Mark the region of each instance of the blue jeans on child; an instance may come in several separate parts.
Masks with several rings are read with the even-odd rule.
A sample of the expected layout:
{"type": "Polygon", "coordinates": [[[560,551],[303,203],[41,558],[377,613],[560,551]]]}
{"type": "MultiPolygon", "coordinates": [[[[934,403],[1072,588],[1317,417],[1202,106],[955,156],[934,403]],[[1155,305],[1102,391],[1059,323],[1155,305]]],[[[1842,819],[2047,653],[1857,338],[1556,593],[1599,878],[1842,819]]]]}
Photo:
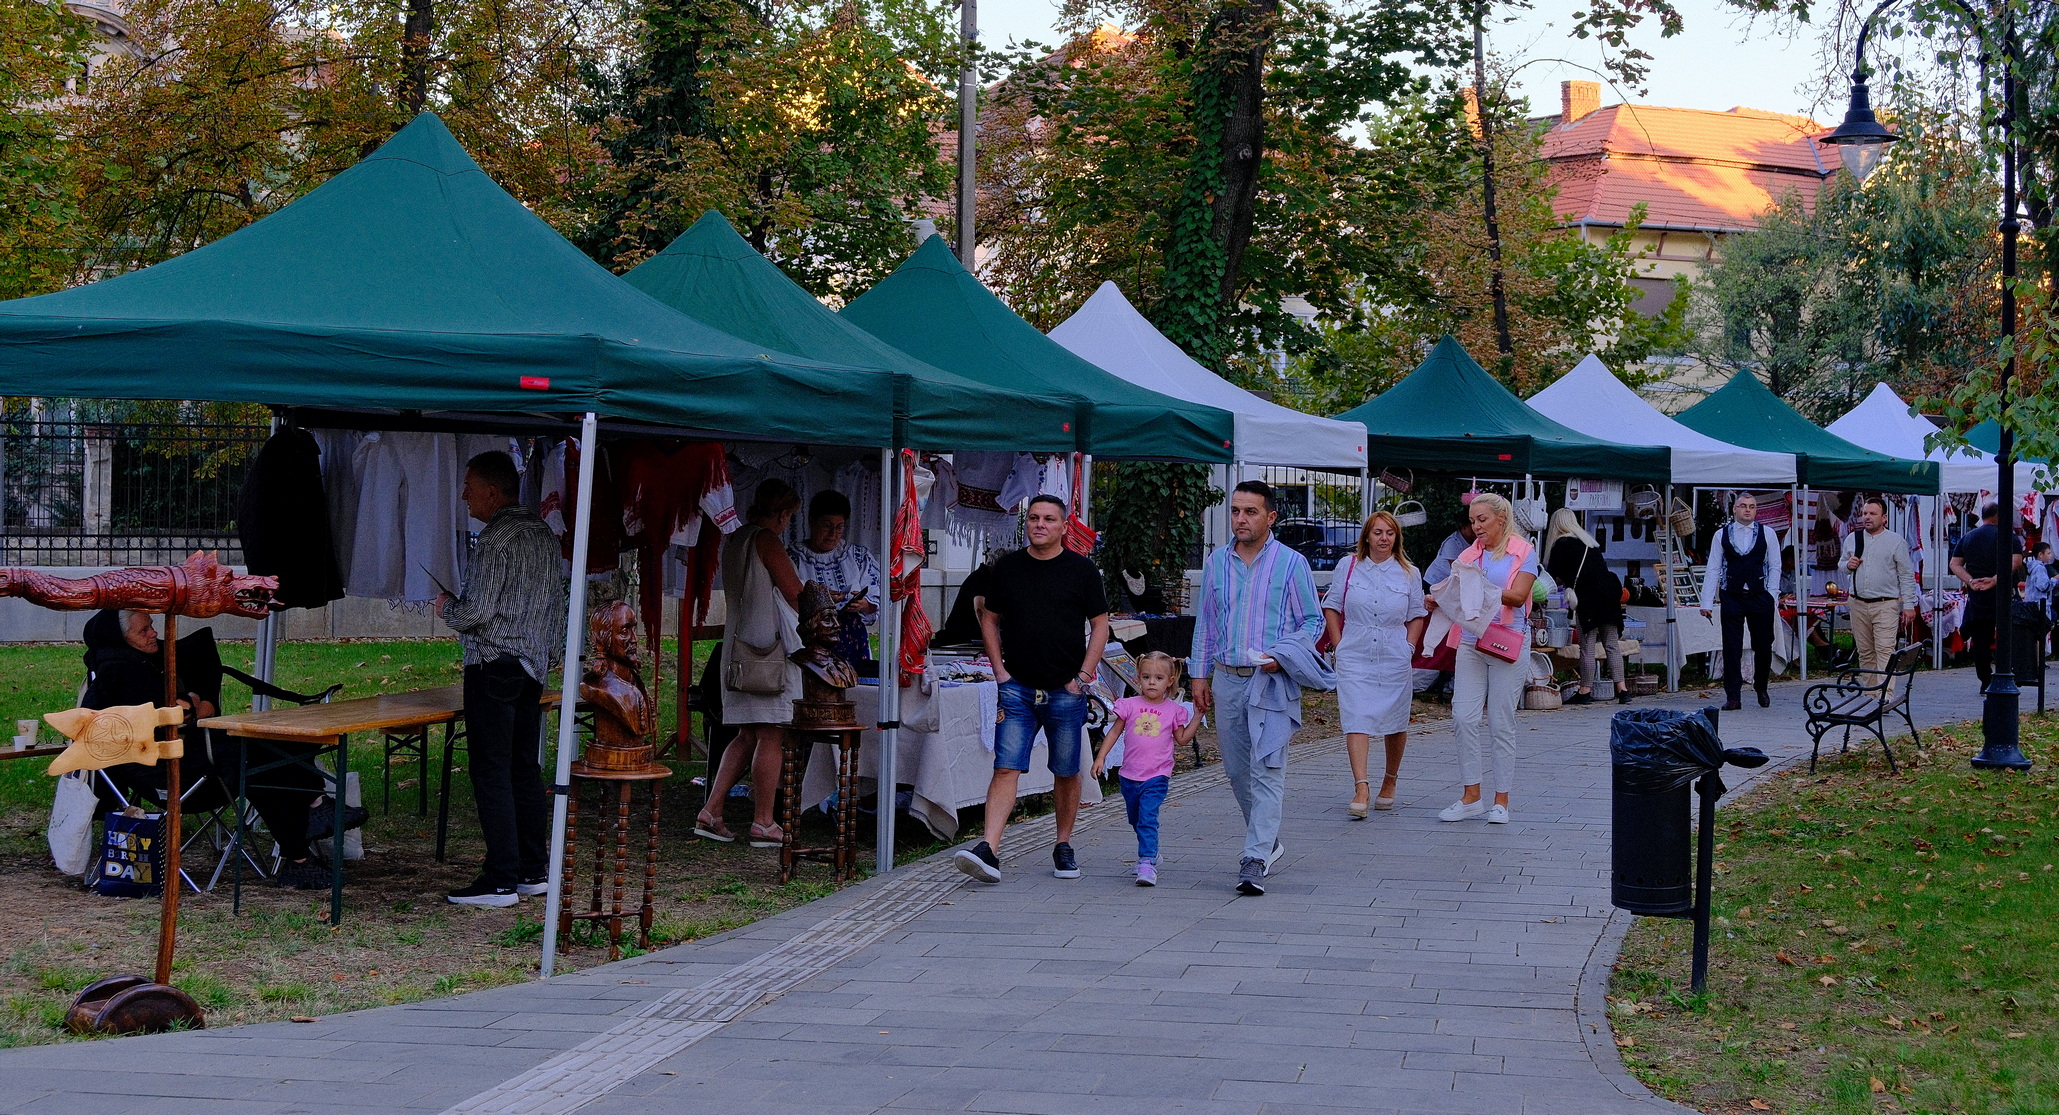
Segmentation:
{"type": "Polygon", "coordinates": [[[1142,781],[1134,781],[1124,777],[1118,779],[1125,804],[1128,821],[1136,832],[1138,841],[1138,853],[1140,861],[1156,863],[1159,857],[1159,812],[1169,786],[1169,776],[1161,775],[1142,781]]]}

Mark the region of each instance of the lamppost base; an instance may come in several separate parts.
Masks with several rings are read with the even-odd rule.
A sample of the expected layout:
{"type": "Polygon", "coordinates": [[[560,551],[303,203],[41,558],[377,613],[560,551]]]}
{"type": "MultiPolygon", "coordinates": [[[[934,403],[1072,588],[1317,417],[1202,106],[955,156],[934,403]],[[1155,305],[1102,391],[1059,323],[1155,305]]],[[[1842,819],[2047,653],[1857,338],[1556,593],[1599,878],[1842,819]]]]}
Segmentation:
{"type": "Polygon", "coordinates": [[[1980,754],[1970,760],[1972,766],[1979,769],[2029,770],[2033,764],[2022,752],[2020,745],[2019,693],[2012,674],[1997,671],[1986,690],[1983,711],[1983,748],[1980,754]]]}

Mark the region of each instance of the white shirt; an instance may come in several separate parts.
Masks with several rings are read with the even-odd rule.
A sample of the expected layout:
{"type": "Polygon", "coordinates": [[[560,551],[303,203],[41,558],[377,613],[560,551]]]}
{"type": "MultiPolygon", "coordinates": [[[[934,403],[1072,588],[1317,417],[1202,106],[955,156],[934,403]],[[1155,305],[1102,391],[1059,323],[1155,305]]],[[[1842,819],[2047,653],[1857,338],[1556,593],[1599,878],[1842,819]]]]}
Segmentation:
{"type": "MultiPolygon", "coordinates": [[[[1731,547],[1741,554],[1747,554],[1755,544],[1755,533],[1762,533],[1766,539],[1765,564],[1762,583],[1769,587],[1780,585],[1779,563],[1781,546],[1777,536],[1770,527],[1756,522],[1748,525],[1731,520],[1722,528],[1728,535],[1731,547]]],[[[1722,535],[1712,541],[1703,584],[1703,606],[1712,606],[1720,593],[1725,577],[1726,558],[1722,535]]]]}

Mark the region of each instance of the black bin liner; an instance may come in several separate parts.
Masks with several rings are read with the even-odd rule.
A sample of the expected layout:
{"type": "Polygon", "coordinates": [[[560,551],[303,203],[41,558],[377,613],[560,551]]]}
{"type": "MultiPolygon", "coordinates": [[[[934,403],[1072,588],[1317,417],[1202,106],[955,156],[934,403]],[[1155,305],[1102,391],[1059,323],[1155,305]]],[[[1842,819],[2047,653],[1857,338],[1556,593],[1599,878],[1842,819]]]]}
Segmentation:
{"type": "MultiPolygon", "coordinates": [[[[1711,709],[1694,714],[1662,709],[1635,709],[1616,713],[1611,723],[1612,782],[1612,901],[1617,907],[1645,915],[1680,915],[1693,908],[1691,790],[1696,779],[1715,772],[1726,763],[1746,767],[1762,766],[1767,757],[1756,748],[1725,749],[1718,738],[1711,709]]],[[[1724,791],[1719,777],[1712,788],[1718,796],[1724,791]]]]}

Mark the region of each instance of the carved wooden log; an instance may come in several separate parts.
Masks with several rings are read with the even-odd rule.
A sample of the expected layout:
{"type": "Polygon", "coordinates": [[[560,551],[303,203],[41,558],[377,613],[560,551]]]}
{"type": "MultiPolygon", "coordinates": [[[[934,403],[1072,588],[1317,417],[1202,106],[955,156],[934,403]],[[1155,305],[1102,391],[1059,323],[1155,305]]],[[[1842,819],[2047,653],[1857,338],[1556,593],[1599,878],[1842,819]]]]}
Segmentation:
{"type": "Polygon", "coordinates": [[[196,552],[181,565],[122,568],[84,578],[62,578],[25,568],[0,569],[0,597],[18,597],[55,610],[94,610],[112,608],[204,618],[226,613],[259,620],[268,614],[270,600],[277,587],[277,577],[239,574],[221,565],[213,553],[196,552]]]}

